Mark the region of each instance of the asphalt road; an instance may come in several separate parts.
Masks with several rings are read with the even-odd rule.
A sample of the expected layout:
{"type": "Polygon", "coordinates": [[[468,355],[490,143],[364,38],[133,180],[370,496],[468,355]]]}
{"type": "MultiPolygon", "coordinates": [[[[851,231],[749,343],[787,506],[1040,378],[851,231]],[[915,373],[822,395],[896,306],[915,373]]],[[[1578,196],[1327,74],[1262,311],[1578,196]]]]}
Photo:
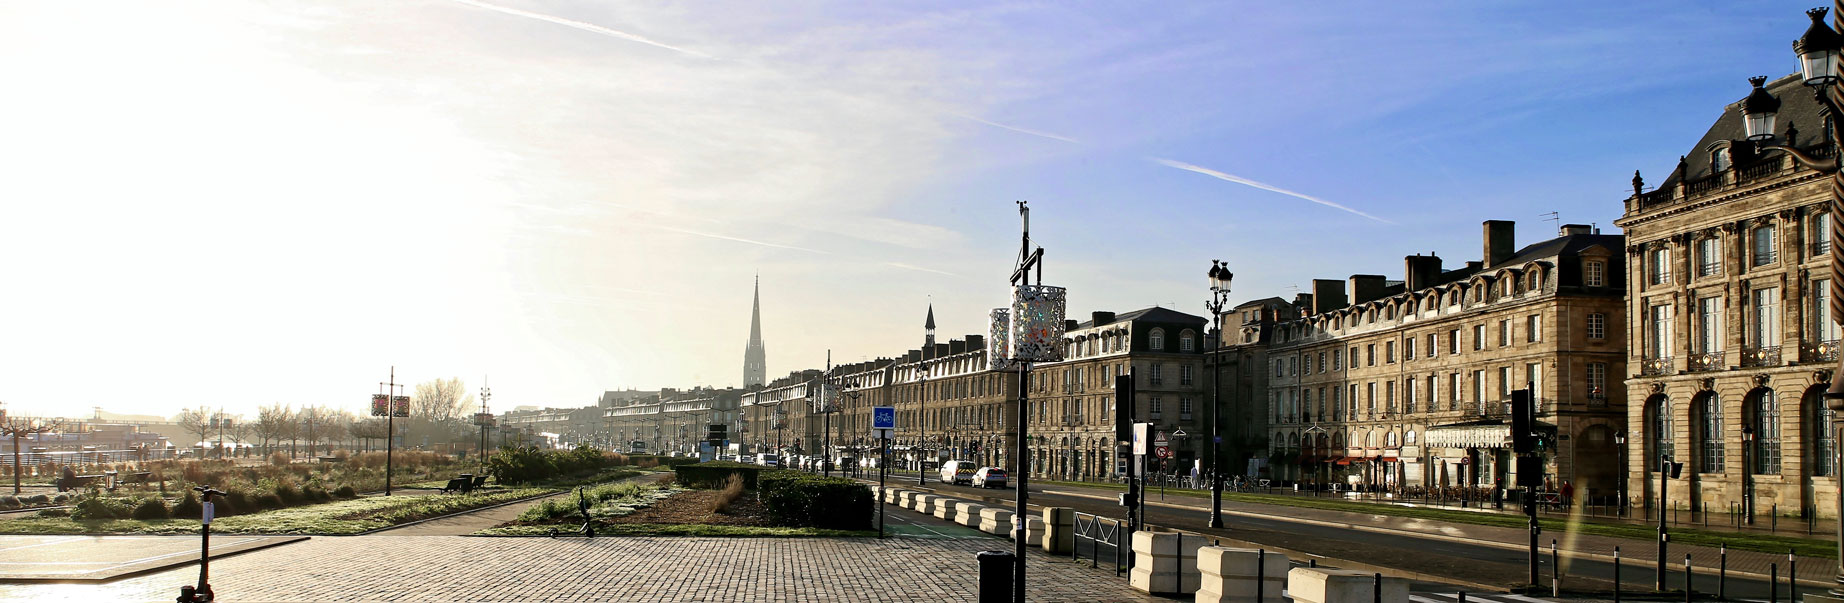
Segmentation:
{"type": "MultiPolygon", "coordinates": [[[[1263,514],[1257,517],[1225,516],[1226,529],[1207,529],[1208,509],[1149,506],[1145,514],[1148,523],[1211,536],[1219,536],[1336,559],[1344,559],[1472,583],[1509,588],[1528,582],[1528,556],[1526,551],[1422,536],[1411,532],[1387,534],[1336,527],[1295,520],[1278,514],[1225,502],[1225,510],[1263,514]]],[[[1070,507],[1080,512],[1112,517],[1125,517],[1124,509],[1111,501],[1072,495],[1078,493],[1114,498],[1120,491],[1059,485],[1031,486],[1031,504],[1070,507]]],[[[1577,558],[1566,563],[1565,590],[1611,593],[1614,569],[1611,562],[1577,558]]],[[[1625,593],[1650,592],[1655,577],[1653,560],[1623,561],[1620,576],[1625,593]]],[[[1768,600],[1770,595],[1767,581],[1728,576],[1723,587],[1726,598],[1768,600]]],[[[989,497],[1014,499],[1014,491],[946,485],[930,479],[928,488],[969,498],[989,497]]],[[[1713,593],[1718,589],[1714,559],[1705,559],[1693,571],[1695,591],[1713,593]]],[[[1667,589],[1683,588],[1682,555],[1669,561],[1667,589]]],[[[1548,586],[1552,570],[1546,548],[1540,559],[1540,584],[1548,586]]],[[[887,481],[891,487],[915,486],[913,473],[905,480],[893,477],[887,481]]],[[[1780,600],[1789,600],[1784,577],[1776,593],[1780,600]]],[[[1546,547],[1552,534],[1545,533],[1539,540],[1546,547]]],[[[1817,589],[1801,587],[1800,594],[1817,589]]],[[[1112,557],[1105,549],[1103,559],[1112,557]]],[[[1832,563],[1814,559],[1813,563],[1832,563]]]]}

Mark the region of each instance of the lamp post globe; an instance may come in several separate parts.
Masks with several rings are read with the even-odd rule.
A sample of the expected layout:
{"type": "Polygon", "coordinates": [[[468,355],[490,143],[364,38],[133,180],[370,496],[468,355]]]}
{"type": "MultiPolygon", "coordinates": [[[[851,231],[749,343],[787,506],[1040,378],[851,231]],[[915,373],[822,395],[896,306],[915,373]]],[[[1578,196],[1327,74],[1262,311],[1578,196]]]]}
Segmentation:
{"type": "Polygon", "coordinates": [[[1793,49],[1800,62],[1801,72],[1808,86],[1822,87],[1835,83],[1839,77],[1839,50],[1844,47],[1844,37],[1824,22],[1827,8],[1813,8],[1806,13],[1813,23],[1802,36],[1793,42],[1793,49]]]}
{"type": "Polygon", "coordinates": [[[1751,94],[1742,101],[1741,108],[1744,118],[1744,127],[1747,140],[1758,142],[1773,140],[1778,109],[1782,102],[1763,88],[1767,78],[1763,76],[1749,78],[1752,88],[1751,94]]]}

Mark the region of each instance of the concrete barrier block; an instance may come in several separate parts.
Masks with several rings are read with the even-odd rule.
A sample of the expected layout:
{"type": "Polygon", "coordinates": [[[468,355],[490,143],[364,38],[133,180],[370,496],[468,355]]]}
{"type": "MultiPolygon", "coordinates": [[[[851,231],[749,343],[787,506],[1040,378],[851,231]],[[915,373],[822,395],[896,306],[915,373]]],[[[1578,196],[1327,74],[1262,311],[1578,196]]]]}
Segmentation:
{"type": "Polygon", "coordinates": [[[911,490],[905,490],[898,493],[900,506],[907,508],[912,508],[914,503],[914,497],[920,494],[920,492],[911,490]]]}
{"type": "Polygon", "coordinates": [[[1199,588],[1200,576],[1198,572],[1197,551],[1208,542],[1204,538],[1174,533],[1141,531],[1133,533],[1132,544],[1135,565],[1130,574],[1130,584],[1134,589],[1153,594],[1194,594],[1199,588]]]}
{"type": "MultiPolygon", "coordinates": [[[[1344,570],[1324,568],[1294,568],[1288,572],[1288,595],[1297,603],[1370,603],[1376,600],[1376,573],[1355,570],[1344,570]]],[[[1408,581],[1404,579],[1384,577],[1382,581],[1381,603],[1408,603],[1408,581]]]]}
{"type": "Polygon", "coordinates": [[[954,521],[961,525],[977,529],[980,525],[982,520],[982,513],[990,507],[980,504],[966,503],[962,503],[957,510],[954,521]]]}
{"type": "Polygon", "coordinates": [[[995,535],[1008,535],[1012,529],[1014,515],[1012,511],[996,507],[986,507],[980,511],[980,522],[978,528],[983,532],[995,535]]]}
{"type": "Polygon", "coordinates": [[[1044,549],[1048,552],[1061,554],[1070,552],[1073,545],[1074,521],[1074,510],[1070,508],[1058,507],[1047,507],[1042,509],[1042,518],[1045,524],[1044,549]]]}
{"type": "Polygon", "coordinates": [[[955,520],[956,507],[966,504],[966,502],[961,500],[943,497],[938,499],[932,512],[935,517],[946,520],[951,522],[955,520]]]}
{"type": "Polygon", "coordinates": [[[1290,560],[1284,555],[1270,552],[1263,556],[1259,550],[1205,545],[1198,550],[1197,559],[1200,581],[1195,601],[1201,603],[1285,603],[1281,593],[1286,586],[1290,560]],[[1256,600],[1259,581],[1260,599],[1256,600]]]}
{"type": "Polygon", "coordinates": [[[937,499],[941,498],[940,496],[931,494],[922,494],[914,497],[914,505],[910,508],[918,513],[927,514],[932,513],[937,499]]]}
{"type": "MultiPolygon", "coordinates": [[[[1041,547],[1042,545],[1044,530],[1042,520],[1036,516],[1027,516],[1026,529],[1026,542],[1027,546],[1041,547]]],[[[1008,532],[1008,539],[1017,540],[1018,536],[1016,527],[1016,518],[1014,515],[1013,522],[1013,527],[1008,532]]]]}

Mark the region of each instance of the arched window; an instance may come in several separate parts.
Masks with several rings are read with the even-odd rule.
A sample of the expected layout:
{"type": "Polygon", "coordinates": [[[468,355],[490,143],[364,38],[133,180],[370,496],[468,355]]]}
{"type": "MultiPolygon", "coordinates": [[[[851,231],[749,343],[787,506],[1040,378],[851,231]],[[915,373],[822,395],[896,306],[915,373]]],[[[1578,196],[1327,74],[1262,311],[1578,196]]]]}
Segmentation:
{"type": "Polygon", "coordinates": [[[1727,171],[1731,166],[1731,157],[1729,148],[1725,147],[1716,148],[1712,154],[1712,171],[1717,172],[1727,171]]]}
{"type": "Polygon", "coordinates": [[[1644,463],[1648,471],[1656,471],[1657,464],[1655,461],[1676,455],[1672,435],[1671,405],[1668,397],[1660,395],[1654,397],[1647,410],[1652,414],[1647,425],[1648,439],[1652,444],[1651,462],[1644,463]]]}
{"type": "Polygon", "coordinates": [[[1837,473],[1834,461],[1835,441],[1833,434],[1833,412],[1826,405],[1822,395],[1827,387],[1822,384],[1809,389],[1803,402],[1806,408],[1809,437],[1812,445],[1808,447],[1811,455],[1808,466],[1812,476],[1832,476],[1837,473]]]}
{"type": "Polygon", "coordinates": [[[1721,421],[1722,411],[1718,393],[1708,392],[1698,398],[1696,405],[1698,430],[1697,438],[1700,451],[1700,465],[1696,471],[1703,473],[1719,473],[1723,471],[1725,458],[1724,437],[1721,421]]]}
{"type": "Polygon", "coordinates": [[[1154,351],[1163,351],[1164,345],[1164,333],[1162,329],[1155,328],[1150,332],[1149,339],[1149,347],[1154,351]]]}
{"type": "Polygon", "coordinates": [[[1186,352],[1190,352],[1195,350],[1194,332],[1188,329],[1181,332],[1180,339],[1180,351],[1186,352]]]}
{"type": "Polygon", "coordinates": [[[1532,269],[1526,277],[1527,284],[1525,288],[1529,291],[1536,291],[1540,289],[1540,280],[1541,282],[1539,271],[1532,269]]]}
{"type": "Polygon", "coordinates": [[[1752,471],[1756,474],[1777,474],[1781,472],[1779,410],[1774,392],[1770,389],[1757,389],[1751,394],[1752,402],[1749,406],[1750,416],[1749,427],[1753,430],[1752,471]]]}
{"type": "Polygon", "coordinates": [[[1404,439],[1404,445],[1415,445],[1417,441],[1417,432],[1412,430],[1406,432],[1404,439]]]}

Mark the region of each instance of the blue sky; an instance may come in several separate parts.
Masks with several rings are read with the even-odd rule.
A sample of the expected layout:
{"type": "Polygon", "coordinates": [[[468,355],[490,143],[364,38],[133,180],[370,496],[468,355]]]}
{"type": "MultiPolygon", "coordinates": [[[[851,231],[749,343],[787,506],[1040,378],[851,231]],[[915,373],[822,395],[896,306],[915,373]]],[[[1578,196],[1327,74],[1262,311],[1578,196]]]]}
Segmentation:
{"type": "Polygon", "coordinates": [[[771,377],[823,363],[892,355],[919,344],[924,307],[933,301],[943,336],[983,332],[986,310],[1001,305],[1018,237],[1014,200],[1030,200],[1047,283],[1069,286],[1072,316],[1164,305],[1200,315],[1210,259],[1229,262],[1238,300],[1291,295],[1311,279],[1374,273],[1399,278],[1402,255],[1437,251],[1451,267],[1479,257],[1481,220],[1517,220],[1520,245],[1554,233],[1544,213],[1611,231],[1635,168],[1657,183],[1753,76],[1792,72],[1790,42],[1806,28],[1803,3],[1570,2],[1288,3],[1059,3],[605,2],[427,0],[416,2],[93,4],[37,3],[0,6],[0,71],[18,92],[0,101],[15,123],[1,152],[16,173],[0,184],[0,276],[10,285],[0,398],[19,413],[89,407],[164,415],[187,405],[327,404],[357,409],[394,364],[408,381],[491,376],[497,405],[585,405],[604,389],[739,385],[752,275],[761,274],[771,377]]]}

